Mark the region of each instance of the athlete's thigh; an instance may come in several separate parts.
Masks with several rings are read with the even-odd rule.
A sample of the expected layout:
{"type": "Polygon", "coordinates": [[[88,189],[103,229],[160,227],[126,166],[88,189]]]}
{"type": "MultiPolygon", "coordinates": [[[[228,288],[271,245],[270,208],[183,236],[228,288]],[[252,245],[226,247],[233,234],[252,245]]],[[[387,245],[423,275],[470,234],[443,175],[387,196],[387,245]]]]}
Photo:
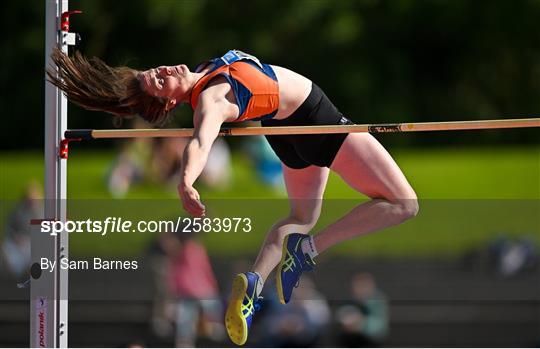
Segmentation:
{"type": "Polygon", "coordinates": [[[328,178],[329,173],[329,169],[325,167],[309,166],[302,169],[292,169],[283,164],[283,173],[292,213],[298,217],[310,220],[317,219],[320,212],[324,192],[328,178]]]}
{"type": "Polygon", "coordinates": [[[384,198],[389,200],[404,199],[415,199],[416,195],[401,170],[393,159],[383,146],[371,135],[366,133],[353,133],[348,135],[337,154],[330,168],[336,172],[354,189],[372,198],[384,198]]]}

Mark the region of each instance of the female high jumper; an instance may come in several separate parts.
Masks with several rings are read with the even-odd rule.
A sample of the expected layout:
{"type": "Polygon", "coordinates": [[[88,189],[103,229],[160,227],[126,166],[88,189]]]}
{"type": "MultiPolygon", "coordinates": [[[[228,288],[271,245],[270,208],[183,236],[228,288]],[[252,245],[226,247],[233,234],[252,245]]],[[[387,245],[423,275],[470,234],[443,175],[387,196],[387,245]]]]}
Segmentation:
{"type": "MultiPolygon", "coordinates": [[[[282,304],[288,303],[302,273],[314,269],[316,256],[331,247],[352,238],[393,226],[415,216],[418,211],[417,197],[401,170],[389,154],[375,138],[368,133],[265,136],[281,162],[290,205],[290,215],[275,223],[268,233],[251,270],[235,276],[225,319],[226,328],[231,339],[236,345],[243,345],[246,341],[264,283],[273,269],[277,266],[276,276],[277,293],[282,304]],[[330,170],[338,174],[350,187],[371,198],[316,234],[308,235],[319,219],[323,195],[330,170]]],[[[193,185],[204,167],[211,147],[223,123],[260,119],[263,126],[339,125],[351,123],[332,103],[320,88],[309,79],[286,68],[262,63],[255,57],[233,49],[224,55],[199,64],[192,72],[186,65],[162,66],[144,71],[139,71],[126,67],[110,67],[97,58],[87,59],[77,52],[72,58],[55,49],[52,57],[58,68],[58,72],[48,71],[50,81],[66,93],[69,100],[87,109],[105,111],[119,116],[138,115],[152,124],[160,124],[175,107],[182,103],[189,103],[193,109],[194,134],[185,149],[178,191],[185,210],[195,216],[203,216],[206,209],[193,185]]]]}

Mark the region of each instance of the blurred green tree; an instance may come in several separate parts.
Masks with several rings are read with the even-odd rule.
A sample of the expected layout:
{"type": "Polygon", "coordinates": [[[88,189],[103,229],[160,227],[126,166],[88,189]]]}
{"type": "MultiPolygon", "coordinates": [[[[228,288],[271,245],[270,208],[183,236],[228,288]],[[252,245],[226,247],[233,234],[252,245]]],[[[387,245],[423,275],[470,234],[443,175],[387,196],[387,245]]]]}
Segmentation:
{"type": "MultiPolygon", "coordinates": [[[[83,10],[84,14],[72,18],[72,29],[82,34],[83,41],[78,49],[90,56],[95,55],[114,65],[129,65],[140,69],[157,65],[185,63],[192,66],[201,61],[221,54],[232,48],[237,48],[258,56],[266,62],[285,66],[309,77],[324,89],[340,110],[358,123],[452,120],[535,116],[540,112],[540,33],[537,22],[540,17],[540,0],[509,1],[425,0],[319,0],[277,1],[145,0],[118,1],[98,0],[70,0],[70,8],[83,10]]],[[[4,114],[4,133],[2,149],[42,146],[43,104],[44,1],[29,3],[12,1],[3,3],[2,25],[4,34],[0,40],[2,54],[0,107],[4,114]],[[27,139],[23,145],[16,142],[23,136],[27,139]]],[[[538,141],[538,130],[436,133],[418,136],[402,135],[383,136],[384,142],[396,145],[521,143],[538,141]]],[[[112,127],[112,117],[71,106],[69,127],[97,128],[112,127]]],[[[169,125],[191,126],[189,107],[181,107],[169,125]]]]}

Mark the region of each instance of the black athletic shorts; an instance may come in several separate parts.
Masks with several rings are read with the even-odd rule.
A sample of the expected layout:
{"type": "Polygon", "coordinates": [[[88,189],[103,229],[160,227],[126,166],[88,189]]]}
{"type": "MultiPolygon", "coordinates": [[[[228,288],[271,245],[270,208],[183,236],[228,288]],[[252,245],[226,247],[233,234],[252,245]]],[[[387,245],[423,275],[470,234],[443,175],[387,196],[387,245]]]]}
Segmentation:
{"type": "MultiPolygon", "coordinates": [[[[342,144],[348,135],[348,133],[343,134],[288,135],[265,136],[274,151],[281,161],[287,166],[294,169],[301,169],[313,165],[321,167],[330,167],[342,144]]],[[[318,86],[313,83],[311,92],[307,98],[300,107],[287,118],[283,120],[276,120],[272,119],[262,121],[262,127],[283,126],[337,125],[354,124],[342,115],[318,86]]]]}

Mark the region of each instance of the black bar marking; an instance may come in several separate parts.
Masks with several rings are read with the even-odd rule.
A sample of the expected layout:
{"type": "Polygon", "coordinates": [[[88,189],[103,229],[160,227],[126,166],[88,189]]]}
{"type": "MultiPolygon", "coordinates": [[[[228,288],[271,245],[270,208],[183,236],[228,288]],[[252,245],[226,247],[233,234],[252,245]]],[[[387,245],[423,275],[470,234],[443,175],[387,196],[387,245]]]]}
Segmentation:
{"type": "Polygon", "coordinates": [[[66,130],[64,134],[65,139],[72,140],[89,140],[94,139],[92,136],[92,131],[94,130],[88,129],[81,129],[79,130],[66,130]]]}
{"type": "Polygon", "coordinates": [[[379,124],[377,125],[372,125],[368,126],[368,132],[371,133],[390,133],[401,132],[401,125],[403,124],[379,124]]]}

